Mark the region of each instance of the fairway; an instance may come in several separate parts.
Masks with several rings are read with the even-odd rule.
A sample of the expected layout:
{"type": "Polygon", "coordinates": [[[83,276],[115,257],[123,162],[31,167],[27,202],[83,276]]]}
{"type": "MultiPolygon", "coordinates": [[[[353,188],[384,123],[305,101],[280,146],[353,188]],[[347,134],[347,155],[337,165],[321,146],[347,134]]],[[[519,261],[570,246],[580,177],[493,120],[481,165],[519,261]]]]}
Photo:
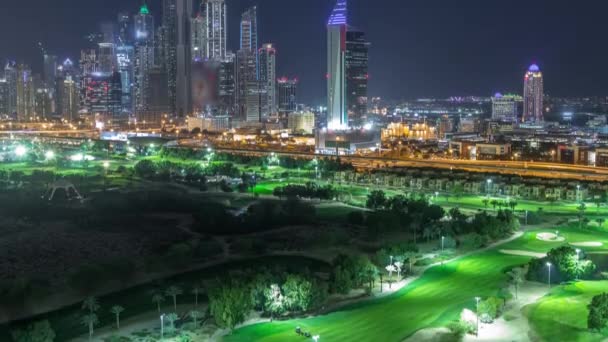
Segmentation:
{"type": "Polygon", "coordinates": [[[598,333],[592,333],[587,330],[587,317],[588,313],[587,306],[591,301],[592,297],[598,294],[608,291],[608,281],[581,281],[573,284],[560,286],[553,289],[549,295],[527,308],[527,315],[532,326],[543,339],[549,341],[600,341],[608,338],[598,333]]]}
{"type": "MultiPolygon", "coordinates": [[[[589,231],[581,231],[574,228],[561,228],[560,233],[566,237],[566,242],[547,242],[536,240],[536,234],[547,230],[528,231],[524,236],[490,250],[471,255],[445,265],[434,267],[425,272],[423,276],[398,292],[387,297],[351,306],[336,312],[313,318],[251,325],[240,329],[225,337],[225,341],[262,341],[266,342],[293,341],[300,341],[301,337],[295,334],[294,330],[297,325],[307,331],[322,336],[323,341],[401,341],[420,329],[443,326],[458,317],[463,308],[474,309],[476,295],[483,297],[495,295],[506,278],[505,273],[510,267],[528,262],[531,257],[501,254],[498,249],[506,249],[545,253],[551,249],[569,242],[588,241],[592,238],[601,241],[606,241],[608,234],[589,231]]],[[[580,324],[580,319],[586,319],[586,315],[581,316],[581,310],[586,312],[585,296],[576,309],[577,315],[561,316],[565,320],[572,320],[572,325],[580,324]]],[[[590,283],[589,288],[599,289],[608,283],[590,283]]],[[[595,247],[584,250],[599,250],[595,247]]]]}

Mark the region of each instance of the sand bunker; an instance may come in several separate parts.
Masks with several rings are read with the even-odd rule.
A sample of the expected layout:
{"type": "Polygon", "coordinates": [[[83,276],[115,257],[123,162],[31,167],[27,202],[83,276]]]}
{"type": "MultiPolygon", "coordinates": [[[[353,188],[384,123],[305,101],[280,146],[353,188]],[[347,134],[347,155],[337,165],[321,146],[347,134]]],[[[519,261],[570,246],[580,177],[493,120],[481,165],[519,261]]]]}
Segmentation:
{"type": "Polygon", "coordinates": [[[551,242],[560,242],[565,241],[565,238],[562,236],[557,236],[556,234],[552,233],[538,233],[536,236],[537,239],[542,241],[551,242]]]}
{"type": "Polygon", "coordinates": [[[603,246],[603,242],[591,241],[589,242],[583,242],[571,243],[571,245],[579,247],[599,247],[603,246]]]}
{"type": "Polygon", "coordinates": [[[506,250],[502,249],[498,252],[505,254],[521,256],[527,256],[537,258],[542,258],[546,256],[546,254],[544,253],[540,253],[528,251],[520,250],[506,250]]]}

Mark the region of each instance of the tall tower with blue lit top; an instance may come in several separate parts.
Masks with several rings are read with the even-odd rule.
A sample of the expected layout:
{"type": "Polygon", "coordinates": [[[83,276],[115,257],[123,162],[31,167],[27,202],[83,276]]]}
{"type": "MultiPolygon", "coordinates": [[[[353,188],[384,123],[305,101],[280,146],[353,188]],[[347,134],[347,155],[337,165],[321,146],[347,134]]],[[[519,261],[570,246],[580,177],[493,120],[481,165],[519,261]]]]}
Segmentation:
{"type": "Polygon", "coordinates": [[[347,0],[338,0],[328,21],[327,28],[327,98],[328,102],[327,111],[327,126],[329,129],[336,130],[348,128],[348,114],[346,102],[346,62],[345,64],[346,50],[347,20],[347,0]]]}

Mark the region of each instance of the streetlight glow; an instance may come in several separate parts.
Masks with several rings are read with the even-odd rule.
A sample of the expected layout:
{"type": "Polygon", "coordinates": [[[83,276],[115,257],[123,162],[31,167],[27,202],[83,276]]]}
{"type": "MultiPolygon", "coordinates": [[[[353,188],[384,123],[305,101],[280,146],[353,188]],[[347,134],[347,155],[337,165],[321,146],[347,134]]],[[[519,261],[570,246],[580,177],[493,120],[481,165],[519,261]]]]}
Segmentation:
{"type": "Polygon", "coordinates": [[[21,157],[27,154],[27,150],[24,146],[20,145],[16,147],[14,151],[16,156],[21,157]]]}
{"type": "Polygon", "coordinates": [[[46,160],[50,160],[55,158],[55,153],[51,150],[45,152],[45,158],[46,160]]]}

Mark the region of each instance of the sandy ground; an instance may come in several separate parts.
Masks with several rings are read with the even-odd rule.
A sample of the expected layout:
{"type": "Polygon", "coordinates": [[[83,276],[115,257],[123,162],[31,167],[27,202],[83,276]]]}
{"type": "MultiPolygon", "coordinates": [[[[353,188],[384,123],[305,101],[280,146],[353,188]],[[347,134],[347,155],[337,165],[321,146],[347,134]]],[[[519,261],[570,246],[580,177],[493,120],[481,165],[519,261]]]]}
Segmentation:
{"type": "Polygon", "coordinates": [[[536,236],[537,239],[542,241],[551,242],[560,242],[565,241],[565,238],[563,236],[559,236],[559,238],[556,234],[552,233],[538,233],[536,236]]]}
{"type": "Polygon", "coordinates": [[[520,250],[506,250],[502,249],[498,252],[505,254],[521,256],[528,256],[536,258],[542,258],[546,256],[546,253],[541,253],[528,251],[520,250]]]}
{"type": "Polygon", "coordinates": [[[571,243],[571,245],[579,247],[599,247],[603,246],[603,242],[591,241],[589,242],[585,242],[571,243]]]}

